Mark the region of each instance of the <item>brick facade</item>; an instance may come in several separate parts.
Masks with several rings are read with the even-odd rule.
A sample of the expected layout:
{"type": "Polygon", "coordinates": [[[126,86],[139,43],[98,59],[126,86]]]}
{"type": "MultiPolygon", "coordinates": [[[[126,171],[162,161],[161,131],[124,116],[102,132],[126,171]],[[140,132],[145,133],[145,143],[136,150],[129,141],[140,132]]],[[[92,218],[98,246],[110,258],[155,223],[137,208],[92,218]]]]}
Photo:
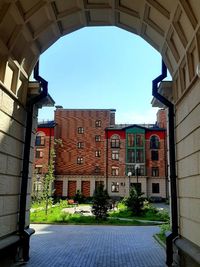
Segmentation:
{"type": "Polygon", "coordinates": [[[54,186],[55,190],[54,195],[60,197],[63,195],[63,181],[59,181],[55,180],[54,182],[54,186]]]}
{"type": "Polygon", "coordinates": [[[68,197],[71,198],[75,196],[77,189],[77,181],[68,181],[68,197]]]}
{"type": "Polygon", "coordinates": [[[157,124],[160,128],[164,128],[167,129],[167,116],[166,118],[167,110],[165,109],[160,109],[157,113],[157,124]]]}
{"type": "Polygon", "coordinates": [[[39,123],[37,129],[35,141],[34,151],[33,172],[32,193],[32,195],[38,197],[41,192],[42,188],[43,179],[45,175],[48,171],[48,167],[50,158],[51,149],[55,148],[54,147],[54,129],[55,125],[54,121],[49,121],[47,122],[39,123]]]}
{"type": "Polygon", "coordinates": [[[82,186],[81,184],[82,191],[83,192],[81,192],[84,197],[90,197],[90,181],[82,181],[82,186]]]}
{"type": "Polygon", "coordinates": [[[51,150],[54,146],[54,126],[55,126],[54,122],[46,122],[48,123],[43,124],[45,123],[40,124],[40,122],[37,129],[35,144],[34,151],[35,158],[34,156],[34,164],[36,173],[39,171],[40,174],[44,174],[47,173],[50,156],[50,152],[51,150]],[[42,168],[40,170],[36,169],[38,168],[42,168]],[[36,167],[39,166],[41,167],[36,167]],[[37,141],[38,139],[38,143],[37,141]]]}
{"type": "MultiPolygon", "coordinates": [[[[120,197],[127,196],[130,190],[130,186],[134,185],[138,182],[145,197],[153,197],[159,196],[166,199],[166,192],[167,184],[166,179],[167,173],[166,144],[166,134],[165,129],[158,127],[158,124],[154,125],[121,125],[113,124],[115,120],[115,110],[104,109],[94,110],[55,109],[55,139],[62,139],[62,146],[56,148],[55,169],[55,174],[56,178],[55,185],[55,196],[74,197],[78,189],[85,197],[92,196],[96,186],[99,183],[103,183],[111,197],[120,197]],[[129,161],[128,158],[129,153],[128,148],[133,150],[135,161],[129,161]],[[128,137],[132,134],[134,145],[130,148],[128,142],[128,137]],[[140,166],[140,172],[136,178],[135,166],[137,162],[140,166]],[[158,158],[152,160],[152,151],[158,158]],[[152,139],[157,147],[151,147],[152,139]],[[141,159],[137,159],[138,153],[142,153],[141,159]],[[141,144],[135,139],[142,138],[141,144]],[[128,173],[131,169],[131,176],[128,177],[128,173]]],[[[44,148],[49,145],[51,139],[48,139],[48,130],[42,130],[45,135],[45,146],[42,148],[44,152],[43,159],[37,159],[37,164],[43,165],[42,160],[48,160],[48,151],[44,148]]],[[[161,115],[157,115],[164,121],[164,113],[161,109],[161,115]]],[[[37,132],[43,132],[40,127],[37,132]]]]}
{"type": "Polygon", "coordinates": [[[105,164],[105,155],[104,151],[105,145],[104,132],[105,128],[109,126],[111,122],[114,123],[113,115],[115,110],[75,110],[57,109],[55,112],[55,122],[56,124],[55,137],[62,139],[63,147],[58,149],[56,153],[56,160],[55,164],[56,174],[63,175],[87,175],[104,176],[106,167],[105,164]]]}

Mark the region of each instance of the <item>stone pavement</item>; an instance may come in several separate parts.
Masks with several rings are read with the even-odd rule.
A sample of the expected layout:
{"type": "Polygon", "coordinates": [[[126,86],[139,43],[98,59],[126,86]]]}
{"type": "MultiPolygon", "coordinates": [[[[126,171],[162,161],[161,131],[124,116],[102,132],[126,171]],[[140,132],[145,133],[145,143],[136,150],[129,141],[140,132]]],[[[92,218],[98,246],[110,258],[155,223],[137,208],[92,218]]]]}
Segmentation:
{"type": "Polygon", "coordinates": [[[159,227],[155,226],[83,226],[61,225],[39,225],[35,224],[30,227],[35,228],[36,232],[31,238],[30,262],[25,266],[30,267],[112,267],[165,267],[165,250],[156,242],[152,236],[159,231],[159,227]]]}

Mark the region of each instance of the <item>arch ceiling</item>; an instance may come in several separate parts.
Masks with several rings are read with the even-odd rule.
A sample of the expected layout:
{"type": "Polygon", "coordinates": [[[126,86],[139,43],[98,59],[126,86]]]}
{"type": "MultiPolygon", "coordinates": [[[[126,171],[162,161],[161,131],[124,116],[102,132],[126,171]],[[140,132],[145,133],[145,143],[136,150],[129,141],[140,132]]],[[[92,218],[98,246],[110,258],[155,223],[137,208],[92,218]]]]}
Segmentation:
{"type": "Polygon", "coordinates": [[[11,57],[19,63],[29,75],[39,56],[43,52],[57,40],[61,37],[83,27],[90,26],[116,26],[141,36],[144,39],[162,54],[163,58],[171,73],[173,75],[184,56],[185,49],[190,45],[190,41],[195,33],[200,15],[196,6],[200,6],[195,0],[102,0],[33,0],[29,1],[25,0],[0,0],[0,58],[11,57]]]}

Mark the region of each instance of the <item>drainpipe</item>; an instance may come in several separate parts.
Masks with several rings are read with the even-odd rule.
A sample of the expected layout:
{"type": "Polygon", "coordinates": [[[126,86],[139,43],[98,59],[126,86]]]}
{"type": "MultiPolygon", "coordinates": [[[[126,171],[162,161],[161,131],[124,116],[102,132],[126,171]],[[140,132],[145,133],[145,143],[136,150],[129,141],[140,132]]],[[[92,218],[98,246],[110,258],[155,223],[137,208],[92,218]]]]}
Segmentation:
{"type": "Polygon", "coordinates": [[[158,93],[158,85],[163,79],[167,77],[167,69],[163,61],[162,62],[162,73],[157,78],[152,81],[152,95],[158,100],[166,106],[168,107],[168,113],[169,141],[169,157],[170,177],[170,181],[171,203],[171,215],[172,227],[172,231],[167,237],[166,241],[167,245],[166,252],[166,265],[171,266],[173,262],[173,239],[178,236],[178,221],[177,200],[177,194],[176,175],[175,154],[174,128],[174,105],[167,99],[158,93]]]}
{"type": "Polygon", "coordinates": [[[51,149],[51,140],[52,128],[50,128],[50,134],[49,132],[50,137],[48,138],[50,138],[49,141],[49,145],[48,158],[48,167],[50,163],[51,149]]]}
{"type": "Polygon", "coordinates": [[[106,189],[108,193],[108,131],[109,130],[105,129],[106,133],[106,189]]]}
{"type": "Polygon", "coordinates": [[[33,115],[34,105],[47,96],[48,92],[48,82],[43,79],[43,78],[39,76],[39,63],[38,61],[34,69],[34,78],[39,82],[42,89],[42,90],[41,94],[30,100],[27,104],[27,114],[26,125],[25,142],[24,146],[23,167],[22,172],[21,191],[20,200],[19,223],[19,232],[21,243],[22,251],[23,255],[22,256],[24,261],[28,261],[29,259],[29,246],[30,236],[35,232],[34,229],[28,228],[30,227],[25,227],[26,215],[27,193],[28,182],[29,170],[30,148],[31,144],[32,126],[33,120],[33,115]]]}
{"type": "Polygon", "coordinates": [[[166,195],[165,193],[166,200],[167,200],[169,196],[168,195],[168,172],[167,159],[167,155],[166,151],[167,145],[166,141],[167,143],[166,137],[167,133],[165,129],[164,136],[164,156],[165,160],[164,158],[165,166],[165,185],[166,195]]]}

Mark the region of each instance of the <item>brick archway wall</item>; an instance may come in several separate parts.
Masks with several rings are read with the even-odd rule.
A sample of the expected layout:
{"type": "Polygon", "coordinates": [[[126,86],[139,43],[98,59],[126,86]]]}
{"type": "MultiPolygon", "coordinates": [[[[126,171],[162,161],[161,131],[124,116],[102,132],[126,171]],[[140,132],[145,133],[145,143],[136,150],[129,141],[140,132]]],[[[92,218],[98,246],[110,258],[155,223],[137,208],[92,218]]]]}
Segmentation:
{"type": "MultiPolygon", "coordinates": [[[[28,85],[28,79],[33,68],[40,55],[61,37],[83,27],[90,26],[96,26],[113,25],[124,29],[140,36],[157,50],[162,56],[173,78],[173,82],[169,97],[174,102],[176,111],[175,123],[176,127],[176,144],[179,197],[179,212],[180,234],[200,247],[199,225],[200,221],[199,213],[200,195],[198,188],[200,187],[200,171],[199,167],[200,149],[199,141],[200,127],[199,119],[200,115],[200,86],[199,79],[196,73],[196,68],[200,60],[200,2],[192,0],[131,0],[77,0],[69,1],[57,0],[45,1],[35,0],[31,1],[21,0],[0,0],[0,123],[1,143],[0,156],[1,160],[0,169],[1,178],[4,190],[0,192],[2,200],[9,204],[10,210],[5,209],[1,211],[0,219],[6,225],[0,234],[0,237],[8,235],[17,229],[18,208],[19,188],[23,155],[24,132],[26,127],[25,120],[26,114],[25,107],[27,100],[27,92],[30,92],[32,87],[28,85]],[[16,147],[15,151],[11,147],[16,147]]],[[[27,225],[29,224],[27,206],[27,225]]]]}

